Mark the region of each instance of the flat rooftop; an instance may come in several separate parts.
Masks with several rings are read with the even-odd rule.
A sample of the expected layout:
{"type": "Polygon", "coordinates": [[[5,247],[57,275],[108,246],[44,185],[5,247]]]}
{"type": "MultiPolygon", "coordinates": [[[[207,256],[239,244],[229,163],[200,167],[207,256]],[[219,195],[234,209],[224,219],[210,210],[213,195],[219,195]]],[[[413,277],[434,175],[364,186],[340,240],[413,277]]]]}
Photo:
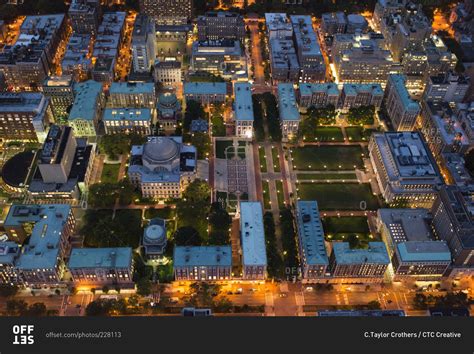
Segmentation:
{"type": "Polygon", "coordinates": [[[451,253],[447,244],[445,241],[410,241],[408,242],[404,242],[397,244],[397,249],[401,260],[405,262],[424,262],[422,261],[431,262],[451,262],[451,253]]]}
{"type": "Polygon", "coordinates": [[[434,240],[429,223],[432,218],[428,209],[421,208],[411,209],[406,208],[392,209],[384,208],[378,210],[378,219],[385,224],[394,242],[417,241],[427,241],[434,240]]]}
{"type": "Polygon", "coordinates": [[[280,120],[287,121],[300,121],[300,114],[297,106],[296,99],[295,91],[292,83],[279,83],[278,86],[278,105],[280,116],[280,120]]]}
{"type": "Polygon", "coordinates": [[[4,223],[5,226],[17,227],[27,223],[33,224],[30,239],[27,245],[23,247],[23,250],[15,266],[20,269],[34,269],[43,268],[52,269],[56,265],[59,252],[59,245],[61,237],[61,233],[67,221],[71,209],[70,205],[62,204],[30,205],[15,204],[11,206],[4,223]]]}
{"type": "Polygon", "coordinates": [[[315,201],[297,201],[297,217],[298,235],[301,247],[303,249],[305,260],[308,265],[329,265],[328,257],[325,245],[324,233],[317,202],[315,201]]]}
{"type": "Polygon", "coordinates": [[[178,246],[174,248],[174,255],[173,259],[175,268],[180,267],[208,266],[215,267],[215,266],[226,267],[232,267],[232,253],[231,246],[178,246]]]}
{"type": "Polygon", "coordinates": [[[390,74],[389,79],[393,84],[394,87],[403,104],[405,110],[415,112],[419,111],[420,107],[418,103],[412,99],[406,87],[406,79],[405,75],[401,74],[390,74]]]}
{"type": "Polygon", "coordinates": [[[293,27],[294,35],[296,40],[297,46],[303,55],[321,56],[322,55],[318,40],[315,32],[314,31],[311,16],[307,15],[291,15],[290,17],[293,27]]]}
{"type": "Polygon", "coordinates": [[[356,95],[360,94],[369,93],[374,96],[383,96],[384,92],[380,84],[343,84],[343,90],[346,95],[356,95]]]}
{"type": "Polygon", "coordinates": [[[333,241],[332,246],[336,261],[337,264],[346,265],[355,265],[367,263],[372,264],[389,264],[390,260],[384,242],[368,242],[368,249],[351,249],[348,242],[339,242],[333,241]]]}
{"type": "Polygon", "coordinates": [[[240,227],[242,244],[243,262],[243,266],[251,266],[253,265],[258,266],[267,264],[267,260],[263,220],[262,206],[260,202],[240,202],[240,227]]]}
{"type": "Polygon", "coordinates": [[[75,99],[68,118],[70,120],[80,119],[87,120],[94,120],[96,113],[96,109],[97,101],[99,97],[102,93],[103,88],[101,83],[91,80],[75,84],[74,88],[75,94],[75,99]]]}
{"type": "Polygon", "coordinates": [[[140,82],[136,83],[124,82],[113,82],[110,86],[109,91],[110,95],[117,94],[154,94],[155,90],[154,83],[146,83],[140,82]]]}
{"type": "Polygon", "coordinates": [[[130,268],[132,263],[132,248],[127,247],[116,248],[74,248],[72,249],[68,264],[68,269],[97,268],[107,268],[111,269],[124,268],[130,268]]]}
{"type": "Polygon", "coordinates": [[[312,94],[319,93],[325,93],[330,96],[339,96],[340,92],[336,83],[301,83],[299,86],[300,95],[303,96],[311,96],[312,94]]]}
{"type": "Polygon", "coordinates": [[[235,120],[242,120],[247,121],[252,120],[253,122],[254,117],[251,86],[249,83],[234,83],[234,92],[235,100],[234,104],[235,120]]]}
{"type": "Polygon", "coordinates": [[[188,82],[184,84],[184,94],[186,95],[190,94],[195,95],[211,95],[215,94],[220,95],[227,95],[227,83],[223,82],[188,82]]]}
{"type": "Polygon", "coordinates": [[[278,31],[282,30],[287,31],[292,31],[292,25],[289,20],[286,13],[265,13],[265,19],[266,25],[269,31],[278,31]]]}

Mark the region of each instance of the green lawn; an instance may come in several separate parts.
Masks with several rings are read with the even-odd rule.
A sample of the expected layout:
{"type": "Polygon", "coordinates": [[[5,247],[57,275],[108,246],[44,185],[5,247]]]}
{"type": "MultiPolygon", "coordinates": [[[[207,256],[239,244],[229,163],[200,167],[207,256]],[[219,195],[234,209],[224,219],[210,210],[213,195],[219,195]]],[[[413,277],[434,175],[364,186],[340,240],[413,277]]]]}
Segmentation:
{"type": "MultiPolygon", "coordinates": [[[[226,148],[233,145],[233,142],[230,140],[217,140],[215,145],[216,153],[216,157],[219,158],[225,159],[226,158],[225,153],[226,148]]],[[[228,149],[228,151],[230,150],[232,149],[228,149]]]]}
{"type": "Polygon", "coordinates": [[[159,209],[151,208],[146,209],[145,214],[145,218],[150,219],[158,217],[164,219],[173,219],[176,215],[176,209],[168,207],[167,207],[159,209]]]}
{"type": "Polygon", "coordinates": [[[226,129],[223,121],[223,117],[219,115],[213,115],[211,119],[212,125],[212,135],[215,137],[219,137],[226,136],[226,129]]]}
{"type": "Polygon", "coordinates": [[[370,231],[366,217],[324,217],[322,220],[326,241],[334,241],[338,240],[343,241],[348,241],[351,234],[355,234],[360,242],[358,247],[365,248],[368,246],[368,242],[375,241],[379,241],[370,234],[370,231]]]}
{"type": "Polygon", "coordinates": [[[269,187],[269,183],[266,181],[262,181],[263,196],[264,204],[264,209],[271,209],[270,196],[269,187]]]}
{"type": "Polygon", "coordinates": [[[104,162],[101,178],[101,182],[104,183],[116,183],[118,179],[119,170],[120,168],[120,164],[105,164],[104,162]]]}
{"type": "Polygon", "coordinates": [[[357,177],[355,173],[339,173],[341,174],[333,173],[329,173],[325,174],[321,173],[298,173],[297,175],[297,179],[300,180],[332,180],[337,179],[342,180],[357,179],[357,177]]]}
{"type": "Polygon", "coordinates": [[[357,169],[363,167],[362,155],[362,149],[358,146],[305,146],[292,149],[293,167],[296,170],[353,170],[355,165],[357,169]]]}
{"type": "Polygon", "coordinates": [[[275,182],[276,186],[279,209],[283,209],[285,206],[285,201],[283,188],[283,184],[281,181],[277,180],[275,182]]]}
{"type": "Polygon", "coordinates": [[[276,147],[272,147],[271,152],[272,150],[272,157],[274,172],[280,172],[280,164],[278,154],[279,156],[278,150],[276,147]]]}
{"type": "Polygon", "coordinates": [[[343,142],[344,138],[341,129],[338,127],[317,127],[315,133],[317,142],[318,141],[326,141],[343,142]]]}
{"type": "Polygon", "coordinates": [[[376,210],[379,206],[378,200],[373,194],[369,184],[343,183],[299,183],[297,187],[298,189],[298,197],[302,200],[316,200],[322,210],[376,210]]]}
{"type": "Polygon", "coordinates": [[[360,126],[350,126],[352,127],[347,127],[345,128],[347,137],[348,137],[349,141],[357,142],[366,141],[368,142],[372,133],[376,130],[372,129],[366,129],[360,126]]]}
{"type": "Polygon", "coordinates": [[[265,151],[264,147],[263,146],[259,146],[258,150],[259,152],[260,170],[263,173],[267,172],[266,160],[265,151]]]}

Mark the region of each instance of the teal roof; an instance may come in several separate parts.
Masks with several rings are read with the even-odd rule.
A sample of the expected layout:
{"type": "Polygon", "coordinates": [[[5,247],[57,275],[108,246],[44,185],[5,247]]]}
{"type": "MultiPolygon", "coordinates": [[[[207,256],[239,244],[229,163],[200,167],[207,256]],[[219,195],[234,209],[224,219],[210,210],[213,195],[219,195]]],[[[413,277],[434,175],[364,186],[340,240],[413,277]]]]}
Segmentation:
{"type": "Polygon", "coordinates": [[[315,201],[297,201],[297,218],[298,234],[301,247],[304,253],[304,256],[308,265],[328,265],[328,258],[325,245],[324,233],[317,202],[315,201]]]}
{"type": "Polygon", "coordinates": [[[179,246],[174,248],[174,267],[212,266],[232,267],[232,255],[231,246],[179,246]]]}
{"type": "Polygon", "coordinates": [[[84,82],[75,84],[74,88],[75,94],[75,99],[71,110],[68,119],[71,120],[79,119],[86,120],[94,120],[96,115],[96,106],[99,95],[102,93],[102,84],[93,80],[89,80],[84,82]]]}
{"type": "Polygon", "coordinates": [[[71,207],[65,204],[49,204],[45,205],[12,205],[10,209],[4,224],[6,226],[17,226],[26,223],[33,223],[33,227],[30,239],[27,245],[23,247],[22,253],[19,258],[16,264],[18,269],[35,269],[46,268],[51,269],[55,267],[58,260],[60,239],[64,226],[68,219],[71,207]]]}
{"type": "Polygon", "coordinates": [[[219,94],[227,95],[227,84],[224,82],[189,82],[184,84],[184,95],[191,94],[195,95],[210,94],[219,94]]]}
{"type": "Polygon", "coordinates": [[[398,253],[402,262],[444,262],[451,262],[451,254],[448,246],[445,241],[408,241],[397,244],[398,253]]]}
{"type": "Polygon", "coordinates": [[[253,104],[252,99],[251,85],[248,83],[241,82],[243,83],[234,83],[234,92],[235,100],[234,104],[235,120],[242,120],[247,121],[254,120],[253,104]]]}
{"type": "Polygon", "coordinates": [[[325,93],[328,95],[339,95],[339,90],[337,84],[333,83],[301,83],[299,86],[300,94],[302,95],[309,96],[313,94],[314,93],[325,93]]]}
{"type": "Polygon", "coordinates": [[[300,114],[296,102],[296,97],[294,88],[292,83],[279,83],[278,86],[278,105],[280,117],[280,120],[291,121],[300,121],[300,114]]]}
{"type": "Polygon", "coordinates": [[[418,102],[414,101],[409,94],[406,88],[406,77],[402,74],[389,74],[389,80],[392,80],[394,86],[402,102],[405,109],[409,111],[419,111],[420,109],[418,102]]]}
{"type": "Polygon", "coordinates": [[[128,247],[123,247],[121,248],[74,248],[72,249],[68,265],[69,269],[92,268],[108,268],[112,269],[121,268],[129,268],[132,263],[132,248],[128,247]]]}
{"type": "Polygon", "coordinates": [[[244,266],[258,265],[256,266],[267,265],[267,260],[264,229],[262,206],[260,202],[240,202],[240,226],[242,250],[242,262],[244,266]]]}
{"type": "Polygon", "coordinates": [[[117,121],[121,120],[138,121],[151,121],[152,116],[151,115],[151,110],[146,108],[108,108],[104,110],[103,119],[105,121],[117,121]]]}
{"type": "Polygon", "coordinates": [[[359,93],[365,92],[369,92],[373,95],[377,95],[382,96],[384,95],[384,92],[380,84],[373,83],[375,84],[343,84],[343,90],[346,95],[356,95],[359,93]]]}
{"type": "Polygon", "coordinates": [[[390,262],[388,254],[384,242],[369,242],[369,245],[367,249],[351,249],[348,242],[339,242],[333,241],[332,244],[334,254],[337,264],[343,264],[347,265],[354,264],[361,264],[365,263],[376,264],[389,264],[390,262]]]}

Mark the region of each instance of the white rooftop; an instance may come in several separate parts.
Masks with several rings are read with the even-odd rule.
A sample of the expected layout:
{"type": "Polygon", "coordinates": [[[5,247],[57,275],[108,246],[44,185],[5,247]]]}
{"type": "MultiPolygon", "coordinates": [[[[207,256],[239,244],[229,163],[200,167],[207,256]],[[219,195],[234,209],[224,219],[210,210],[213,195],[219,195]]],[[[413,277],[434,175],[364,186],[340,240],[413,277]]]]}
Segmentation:
{"type": "Polygon", "coordinates": [[[266,265],[267,261],[265,241],[263,221],[262,207],[260,202],[240,202],[240,223],[243,257],[243,266],[253,266],[266,265]]]}

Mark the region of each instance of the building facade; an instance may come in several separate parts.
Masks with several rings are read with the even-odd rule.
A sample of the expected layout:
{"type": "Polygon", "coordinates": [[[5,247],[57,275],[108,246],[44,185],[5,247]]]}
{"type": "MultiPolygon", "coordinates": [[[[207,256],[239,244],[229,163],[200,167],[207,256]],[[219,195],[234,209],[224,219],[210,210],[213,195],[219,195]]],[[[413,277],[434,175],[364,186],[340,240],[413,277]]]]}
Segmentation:
{"type": "Polygon", "coordinates": [[[105,129],[106,134],[115,134],[119,133],[145,135],[146,136],[151,135],[152,116],[150,108],[105,108],[102,119],[105,129]]]}
{"type": "Polygon", "coordinates": [[[226,39],[237,40],[243,43],[245,36],[245,28],[243,16],[237,13],[220,11],[209,11],[205,15],[198,17],[197,22],[198,36],[198,40],[202,41],[209,40],[219,40],[226,39]]]}
{"type": "Polygon", "coordinates": [[[140,12],[145,14],[156,20],[156,23],[160,25],[176,25],[185,24],[192,19],[193,9],[193,0],[140,0],[139,2],[140,12]]]}
{"type": "Polygon", "coordinates": [[[79,83],[74,86],[75,96],[74,102],[68,117],[68,124],[73,128],[75,136],[80,137],[96,137],[98,128],[99,121],[102,115],[103,109],[105,105],[105,97],[103,91],[102,83],[93,80],[89,80],[84,82],[79,83]]]}
{"type": "Polygon", "coordinates": [[[227,84],[222,82],[189,82],[184,84],[184,94],[186,101],[191,100],[199,101],[202,105],[206,105],[214,103],[222,103],[226,101],[227,95],[227,84]]]}
{"type": "Polygon", "coordinates": [[[42,89],[43,94],[48,97],[50,101],[51,107],[55,120],[60,120],[66,118],[68,114],[68,110],[72,105],[74,101],[73,81],[71,76],[54,76],[52,77],[48,77],[43,84],[42,89]]]}
{"type": "Polygon", "coordinates": [[[340,92],[338,86],[334,83],[303,83],[299,85],[299,105],[300,109],[304,108],[307,109],[311,107],[322,108],[331,105],[337,107],[339,103],[340,92]]]}
{"type": "Polygon", "coordinates": [[[296,100],[296,94],[292,84],[278,84],[278,103],[279,115],[283,141],[288,141],[292,139],[297,136],[300,120],[300,115],[296,100]]]}
{"type": "Polygon", "coordinates": [[[391,74],[389,76],[387,85],[385,91],[385,107],[394,129],[398,131],[412,131],[414,128],[420,112],[420,107],[418,103],[411,98],[406,87],[406,77],[400,74],[391,74]]]}
{"type": "Polygon", "coordinates": [[[179,246],[174,248],[173,264],[175,280],[204,281],[217,281],[230,280],[232,276],[232,253],[231,246],[179,246]]]}
{"type": "Polygon", "coordinates": [[[150,72],[151,69],[156,57],[156,46],[155,48],[156,36],[155,23],[151,18],[142,14],[140,14],[136,17],[133,29],[131,46],[132,44],[132,60],[133,72],[138,73],[150,72]]]}
{"type": "Polygon", "coordinates": [[[344,84],[341,92],[340,101],[340,107],[343,112],[348,112],[352,108],[357,108],[365,106],[374,106],[377,111],[380,107],[383,100],[383,90],[380,84],[344,84]]]}
{"type": "Polygon", "coordinates": [[[235,132],[236,136],[241,137],[251,138],[253,135],[253,124],[254,118],[252,96],[251,89],[251,85],[248,83],[234,83],[234,93],[235,99],[234,106],[235,132]]]}

